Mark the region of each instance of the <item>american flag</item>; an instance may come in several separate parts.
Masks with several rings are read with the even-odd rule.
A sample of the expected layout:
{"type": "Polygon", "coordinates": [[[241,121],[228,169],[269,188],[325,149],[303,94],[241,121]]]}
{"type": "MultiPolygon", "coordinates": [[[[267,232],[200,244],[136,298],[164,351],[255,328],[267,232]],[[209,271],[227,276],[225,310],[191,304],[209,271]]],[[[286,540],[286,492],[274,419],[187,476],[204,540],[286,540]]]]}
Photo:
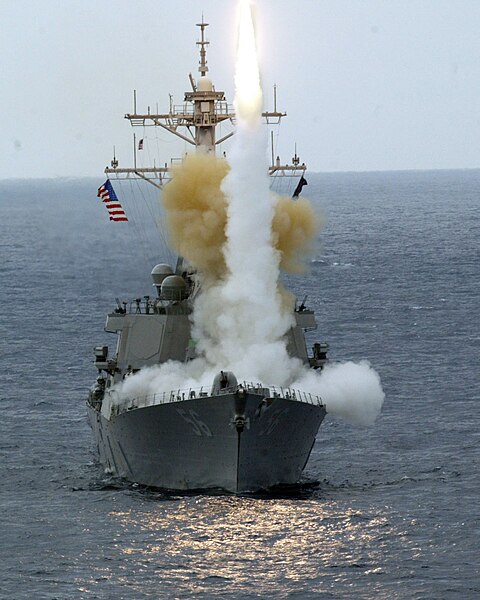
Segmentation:
{"type": "Polygon", "coordinates": [[[101,198],[102,201],[106,203],[106,207],[109,213],[110,219],[112,221],[129,221],[116,195],[110,180],[106,179],[108,180],[98,189],[97,197],[101,198]]]}

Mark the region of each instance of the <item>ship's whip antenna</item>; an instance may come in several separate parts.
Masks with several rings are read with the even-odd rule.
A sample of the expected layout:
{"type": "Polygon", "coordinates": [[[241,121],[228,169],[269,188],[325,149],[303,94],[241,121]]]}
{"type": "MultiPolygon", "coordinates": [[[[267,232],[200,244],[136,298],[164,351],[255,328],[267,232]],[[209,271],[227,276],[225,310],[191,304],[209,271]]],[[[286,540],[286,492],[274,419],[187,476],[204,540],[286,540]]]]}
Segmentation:
{"type": "Polygon", "coordinates": [[[208,68],[206,58],[206,46],[209,45],[209,42],[205,40],[205,36],[204,35],[205,29],[209,24],[204,22],[203,13],[202,16],[202,22],[196,25],[201,28],[201,40],[197,42],[197,45],[201,46],[200,50],[200,54],[199,71],[201,76],[205,76],[208,71],[208,68]]]}

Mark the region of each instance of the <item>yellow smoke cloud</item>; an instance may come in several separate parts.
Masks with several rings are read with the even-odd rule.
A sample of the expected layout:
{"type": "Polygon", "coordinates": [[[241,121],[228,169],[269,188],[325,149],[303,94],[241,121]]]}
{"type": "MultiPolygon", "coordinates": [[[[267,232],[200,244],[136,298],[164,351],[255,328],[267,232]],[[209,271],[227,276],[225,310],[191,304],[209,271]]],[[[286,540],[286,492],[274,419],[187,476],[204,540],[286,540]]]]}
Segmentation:
{"type": "Polygon", "coordinates": [[[221,182],[230,168],[226,161],[207,154],[194,154],[186,157],[182,164],[174,169],[171,182],[163,189],[162,199],[166,212],[166,222],[172,248],[203,273],[216,277],[221,276],[225,270],[225,263],[222,251],[225,240],[226,208],[226,198],[220,188],[221,182]]]}
{"type": "Polygon", "coordinates": [[[295,199],[285,196],[278,196],[276,204],[274,217],[272,223],[272,236],[274,245],[281,252],[281,260],[280,267],[285,271],[296,273],[304,272],[305,260],[313,252],[313,242],[321,224],[320,220],[309,201],[301,198],[295,199]]]}
{"type": "MultiPolygon", "coordinates": [[[[163,189],[162,201],[166,211],[166,222],[172,248],[205,275],[217,278],[225,273],[226,267],[222,251],[225,241],[226,213],[227,199],[221,189],[221,182],[230,169],[226,160],[205,154],[193,154],[186,157],[182,164],[174,169],[171,182],[163,189]]],[[[284,270],[295,273],[303,271],[305,258],[311,253],[314,239],[321,223],[309,201],[277,195],[272,226],[272,242],[281,255],[280,267],[284,270]]]]}

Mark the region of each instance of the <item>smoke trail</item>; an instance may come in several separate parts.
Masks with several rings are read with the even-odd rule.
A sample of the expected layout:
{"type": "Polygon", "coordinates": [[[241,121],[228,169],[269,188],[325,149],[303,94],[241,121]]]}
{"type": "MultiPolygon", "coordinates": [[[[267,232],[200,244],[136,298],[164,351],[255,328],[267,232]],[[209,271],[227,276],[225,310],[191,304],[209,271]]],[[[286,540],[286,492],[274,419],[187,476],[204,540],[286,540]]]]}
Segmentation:
{"type": "Polygon", "coordinates": [[[305,370],[297,381],[292,386],[301,389],[308,393],[320,395],[326,406],[328,413],[332,416],[341,418],[351,423],[363,425],[372,425],[380,413],[385,396],[381,384],[379,376],[366,360],[356,364],[350,361],[343,363],[326,364],[320,375],[315,372],[305,370]]]}
{"type": "Polygon", "coordinates": [[[271,194],[266,162],[266,138],[261,123],[262,100],[250,4],[245,0],[241,6],[240,26],[235,81],[235,110],[237,118],[235,140],[229,159],[231,169],[223,181],[222,189],[227,198],[226,240],[223,250],[227,272],[222,281],[204,290],[194,312],[194,331],[200,341],[198,347],[211,363],[233,370],[240,379],[252,377],[268,383],[285,383],[292,360],[288,356],[284,336],[293,323],[293,315],[284,310],[278,284],[281,254],[275,247],[272,236],[272,223],[275,212],[275,197],[271,194]]]}

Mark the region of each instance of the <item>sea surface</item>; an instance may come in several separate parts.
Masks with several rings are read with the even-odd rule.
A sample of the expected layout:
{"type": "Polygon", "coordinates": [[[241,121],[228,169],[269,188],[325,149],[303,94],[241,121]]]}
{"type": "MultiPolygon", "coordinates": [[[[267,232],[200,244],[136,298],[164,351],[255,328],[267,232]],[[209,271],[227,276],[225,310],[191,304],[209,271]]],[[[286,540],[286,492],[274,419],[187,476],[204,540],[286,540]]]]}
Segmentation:
{"type": "MultiPolygon", "coordinates": [[[[116,301],[152,294],[150,269],[164,259],[161,240],[151,242],[141,224],[110,223],[95,191],[104,180],[21,180],[0,182],[0,352],[0,598],[7,600],[232,598],[347,599],[480,599],[480,391],[480,170],[459,171],[329,174],[310,174],[304,192],[327,219],[305,277],[288,278],[288,285],[317,312],[318,330],[309,338],[329,341],[331,360],[368,360],[380,375],[386,396],[381,416],[373,427],[355,426],[327,417],[319,433],[300,488],[270,496],[238,497],[227,495],[168,495],[110,479],[101,473],[86,418],[85,397],[96,375],[92,362],[94,345],[114,344],[114,337],[103,332],[105,317],[116,301]]],[[[125,192],[126,213],[137,214],[144,191],[131,204],[125,192]]]]}

